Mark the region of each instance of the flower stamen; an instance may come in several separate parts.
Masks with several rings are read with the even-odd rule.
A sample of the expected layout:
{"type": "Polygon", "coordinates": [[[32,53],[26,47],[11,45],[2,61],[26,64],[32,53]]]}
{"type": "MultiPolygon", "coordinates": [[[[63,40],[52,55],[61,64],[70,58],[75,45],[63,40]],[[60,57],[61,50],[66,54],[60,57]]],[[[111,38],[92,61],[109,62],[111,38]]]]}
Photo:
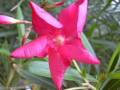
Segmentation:
{"type": "Polygon", "coordinates": [[[53,42],[57,45],[63,45],[65,40],[63,36],[60,35],[58,36],[57,37],[53,39],[53,42]]]}

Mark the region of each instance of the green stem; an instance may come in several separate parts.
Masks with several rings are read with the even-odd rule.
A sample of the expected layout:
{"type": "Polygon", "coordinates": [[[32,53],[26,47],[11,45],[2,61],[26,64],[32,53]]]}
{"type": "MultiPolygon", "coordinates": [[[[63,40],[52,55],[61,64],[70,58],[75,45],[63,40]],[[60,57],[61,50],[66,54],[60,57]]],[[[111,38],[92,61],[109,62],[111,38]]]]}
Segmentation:
{"type": "Polygon", "coordinates": [[[82,72],[79,67],[76,61],[74,60],[73,59],[73,63],[77,70],[80,74],[82,78],[88,86],[89,88],[93,90],[97,90],[94,86],[90,84],[88,80],[82,75],[82,72]]]}

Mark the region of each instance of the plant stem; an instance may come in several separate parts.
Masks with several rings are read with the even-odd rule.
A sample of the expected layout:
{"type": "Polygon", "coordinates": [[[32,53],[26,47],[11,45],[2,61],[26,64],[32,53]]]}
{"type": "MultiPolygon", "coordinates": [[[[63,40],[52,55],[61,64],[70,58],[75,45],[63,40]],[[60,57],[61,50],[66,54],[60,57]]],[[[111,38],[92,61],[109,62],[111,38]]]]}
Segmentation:
{"type": "Polygon", "coordinates": [[[81,76],[82,73],[76,61],[74,60],[73,59],[73,63],[80,74],[81,76]]]}
{"type": "Polygon", "coordinates": [[[93,90],[97,90],[94,86],[90,84],[88,80],[82,75],[82,72],[79,67],[76,61],[74,60],[73,59],[73,64],[74,64],[77,70],[80,74],[83,80],[85,81],[86,85],[88,85],[89,88],[93,90]]]}
{"type": "Polygon", "coordinates": [[[88,88],[86,87],[75,87],[66,89],[64,90],[88,90],[88,88]]]}
{"type": "Polygon", "coordinates": [[[12,7],[10,11],[13,11],[17,8],[22,4],[23,1],[24,3],[24,0],[20,0],[14,7],[12,7]]]}

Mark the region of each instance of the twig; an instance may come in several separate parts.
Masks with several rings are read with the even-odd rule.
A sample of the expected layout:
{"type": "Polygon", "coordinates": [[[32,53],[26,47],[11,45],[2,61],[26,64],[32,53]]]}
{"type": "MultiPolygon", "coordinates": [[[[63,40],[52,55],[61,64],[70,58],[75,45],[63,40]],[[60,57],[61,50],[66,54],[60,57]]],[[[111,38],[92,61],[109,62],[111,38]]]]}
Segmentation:
{"type": "Polygon", "coordinates": [[[10,11],[14,11],[17,7],[20,7],[18,6],[22,4],[21,3],[25,0],[20,0],[15,6],[10,9],[10,11]]]}
{"type": "Polygon", "coordinates": [[[88,80],[84,77],[83,78],[82,73],[76,61],[74,60],[73,59],[73,64],[74,64],[77,70],[80,74],[82,78],[85,82],[85,86],[87,86],[91,89],[93,90],[97,90],[94,86],[90,84],[88,80]]]}
{"type": "Polygon", "coordinates": [[[31,21],[23,20],[19,20],[18,23],[21,24],[32,24],[32,22],[31,21]]]}

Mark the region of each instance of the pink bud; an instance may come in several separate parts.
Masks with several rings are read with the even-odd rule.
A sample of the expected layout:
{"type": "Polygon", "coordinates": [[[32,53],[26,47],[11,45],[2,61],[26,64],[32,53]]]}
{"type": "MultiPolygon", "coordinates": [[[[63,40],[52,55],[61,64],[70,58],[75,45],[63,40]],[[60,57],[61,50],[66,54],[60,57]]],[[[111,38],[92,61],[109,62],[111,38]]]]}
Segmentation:
{"type": "Polygon", "coordinates": [[[3,15],[0,15],[0,24],[12,24],[21,23],[23,21],[15,19],[11,17],[3,15]]]}
{"type": "Polygon", "coordinates": [[[64,4],[64,1],[60,1],[62,2],[57,2],[53,4],[56,6],[60,6],[64,4]]]}

